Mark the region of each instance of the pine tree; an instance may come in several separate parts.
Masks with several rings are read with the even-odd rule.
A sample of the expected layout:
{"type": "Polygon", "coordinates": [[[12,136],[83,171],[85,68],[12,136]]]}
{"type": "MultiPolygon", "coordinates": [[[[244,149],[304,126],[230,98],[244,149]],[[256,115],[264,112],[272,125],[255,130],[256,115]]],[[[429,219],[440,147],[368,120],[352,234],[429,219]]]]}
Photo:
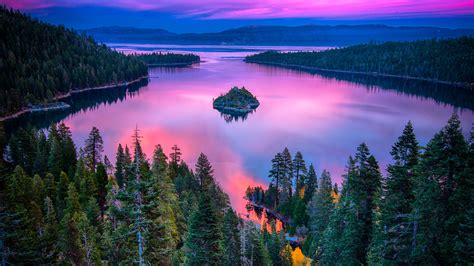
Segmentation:
{"type": "Polygon", "coordinates": [[[277,153],[273,159],[272,160],[272,169],[270,170],[269,177],[272,178],[272,183],[274,186],[276,191],[275,196],[275,201],[273,205],[274,209],[275,208],[280,204],[280,195],[282,184],[282,179],[284,178],[285,172],[285,167],[283,159],[281,153],[277,153]]]}
{"type": "Polygon", "coordinates": [[[354,160],[350,156],[346,174],[344,177],[344,184],[340,203],[330,221],[330,227],[326,228],[325,236],[323,242],[323,251],[322,262],[328,262],[332,256],[338,263],[347,264],[367,264],[367,254],[369,246],[372,240],[372,233],[374,226],[373,217],[378,207],[376,204],[380,195],[381,185],[381,176],[379,170],[377,161],[370,153],[366,144],[362,143],[357,149],[354,160]],[[336,243],[328,243],[332,241],[336,243]]]}
{"type": "Polygon", "coordinates": [[[281,154],[284,166],[284,174],[282,180],[282,201],[285,202],[289,201],[292,196],[293,192],[293,174],[294,168],[293,164],[292,157],[288,149],[289,148],[285,148],[281,154]]]}
{"type": "Polygon", "coordinates": [[[60,220],[63,216],[65,207],[65,200],[67,196],[69,183],[69,179],[66,173],[62,172],[61,172],[59,181],[58,181],[55,198],[56,198],[56,205],[58,217],[60,220]]]}
{"type": "Polygon", "coordinates": [[[267,266],[272,265],[272,261],[269,254],[268,250],[264,242],[263,235],[257,230],[252,222],[247,222],[244,233],[243,240],[244,265],[258,265],[267,266]]]}
{"type": "Polygon", "coordinates": [[[7,259],[13,264],[21,263],[32,264],[36,264],[40,263],[40,251],[39,247],[40,241],[39,228],[43,222],[41,208],[30,198],[32,194],[32,178],[24,171],[22,167],[17,166],[10,177],[7,185],[6,196],[6,205],[4,210],[0,210],[1,214],[0,223],[4,223],[14,231],[5,230],[1,239],[5,239],[6,255],[7,259]]]}
{"type": "Polygon", "coordinates": [[[307,203],[312,199],[314,193],[318,187],[317,177],[313,164],[310,164],[304,186],[304,202],[307,203]]]}
{"type": "Polygon", "coordinates": [[[34,166],[34,173],[36,173],[42,176],[45,176],[47,171],[48,163],[48,155],[49,151],[47,139],[45,134],[42,130],[37,133],[37,139],[36,156],[34,166]]]}
{"type": "Polygon", "coordinates": [[[311,242],[310,251],[311,257],[316,260],[320,260],[321,256],[322,249],[321,247],[323,234],[328,224],[334,209],[334,199],[332,196],[332,183],[330,175],[326,170],[323,170],[320,180],[320,183],[317,190],[313,195],[313,199],[309,202],[307,211],[309,218],[309,223],[311,238],[312,244],[311,242]]]}
{"type": "MultiPolygon", "coordinates": [[[[303,158],[303,155],[298,151],[295,155],[295,157],[293,161],[293,174],[295,178],[295,192],[299,197],[300,195],[300,190],[304,188],[306,182],[306,178],[308,173],[308,171],[306,167],[306,164],[303,158]]],[[[300,196],[302,197],[305,195],[303,194],[300,196]]]]}
{"type": "Polygon", "coordinates": [[[59,238],[60,248],[64,262],[67,263],[78,264],[82,264],[84,255],[81,245],[80,232],[78,226],[78,215],[81,211],[81,207],[79,201],[79,196],[73,184],[70,184],[67,193],[66,203],[66,207],[64,211],[64,215],[61,220],[59,238]]]}
{"type": "Polygon", "coordinates": [[[176,252],[176,248],[181,238],[181,232],[184,231],[184,223],[179,204],[173,184],[169,176],[168,170],[167,159],[160,145],[157,145],[153,154],[152,171],[152,176],[146,183],[147,188],[144,197],[144,201],[148,204],[144,211],[145,216],[150,222],[148,229],[147,236],[145,239],[146,244],[145,254],[146,260],[152,264],[169,265],[172,263],[172,259],[176,252]]]}
{"type": "Polygon", "coordinates": [[[285,241],[284,237],[285,236],[278,233],[275,226],[275,222],[273,221],[272,220],[271,227],[271,234],[267,243],[268,253],[269,251],[269,256],[273,265],[281,265],[283,264],[281,255],[281,251],[284,246],[285,241]]]}
{"type": "Polygon", "coordinates": [[[72,134],[69,128],[62,122],[57,128],[60,143],[62,147],[62,159],[63,167],[61,170],[67,172],[71,177],[74,172],[77,161],[76,147],[72,139],[72,134]]]}
{"type": "Polygon", "coordinates": [[[206,155],[202,153],[201,153],[197,161],[195,175],[198,181],[201,188],[202,189],[207,189],[211,184],[213,180],[213,170],[211,165],[206,155]]]}
{"type": "Polygon", "coordinates": [[[411,217],[412,208],[411,207],[414,199],[413,188],[419,157],[419,151],[418,144],[413,129],[412,124],[408,122],[397,142],[393,145],[391,153],[394,162],[387,169],[388,175],[384,182],[384,187],[381,198],[380,209],[377,220],[377,227],[372,245],[371,256],[373,262],[378,262],[384,264],[390,263],[401,264],[410,264],[412,234],[411,217]]]}
{"type": "Polygon", "coordinates": [[[85,142],[84,151],[84,156],[85,162],[88,167],[90,171],[94,172],[96,169],[97,163],[102,162],[103,144],[103,140],[98,129],[95,127],[93,127],[88,137],[85,142]]]}
{"type": "Polygon", "coordinates": [[[466,219],[472,197],[472,169],[468,170],[469,152],[469,147],[463,136],[458,116],[454,113],[445,127],[430,140],[421,159],[418,176],[415,182],[415,201],[413,207],[413,226],[412,235],[413,263],[426,263],[447,265],[459,263],[467,257],[456,246],[460,244],[459,233],[462,225],[467,223],[466,219]]]}
{"type": "Polygon", "coordinates": [[[125,156],[124,151],[121,144],[119,144],[117,149],[116,158],[115,170],[114,175],[120,188],[123,188],[124,184],[125,182],[126,184],[125,175],[125,156]]]}
{"type": "Polygon", "coordinates": [[[57,245],[58,237],[58,231],[59,229],[57,221],[55,209],[52,200],[47,196],[44,201],[44,209],[45,217],[44,221],[45,223],[44,232],[41,238],[41,245],[42,253],[41,257],[42,257],[44,263],[49,264],[53,264],[56,262],[58,254],[58,249],[57,245]]]}
{"type": "Polygon", "coordinates": [[[108,178],[107,173],[105,167],[102,163],[98,163],[96,169],[95,178],[95,182],[97,185],[97,201],[99,206],[101,219],[102,218],[103,219],[106,207],[105,203],[107,191],[106,190],[106,186],[108,182],[108,178]]]}
{"type": "Polygon", "coordinates": [[[242,265],[241,251],[240,232],[240,220],[235,212],[230,208],[225,213],[222,232],[223,236],[223,265],[235,266],[242,265]]]}
{"type": "Polygon", "coordinates": [[[63,159],[63,151],[62,146],[59,139],[55,137],[50,135],[51,140],[49,141],[51,142],[50,151],[48,159],[48,171],[53,174],[57,179],[64,168],[63,159]]]}
{"type": "Polygon", "coordinates": [[[211,198],[204,191],[200,197],[197,209],[193,213],[188,226],[188,236],[186,240],[186,257],[187,255],[189,265],[219,265],[222,259],[222,238],[219,219],[216,211],[211,204],[211,198]]]}

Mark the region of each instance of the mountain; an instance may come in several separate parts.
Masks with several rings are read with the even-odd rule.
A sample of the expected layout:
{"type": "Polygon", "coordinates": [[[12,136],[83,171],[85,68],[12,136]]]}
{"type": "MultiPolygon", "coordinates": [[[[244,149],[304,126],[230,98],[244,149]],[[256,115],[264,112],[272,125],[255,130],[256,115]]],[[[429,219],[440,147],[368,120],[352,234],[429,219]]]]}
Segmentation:
{"type": "Polygon", "coordinates": [[[175,36],[176,34],[163,29],[136,28],[132,27],[127,27],[111,26],[109,27],[101,27],[89,29],[84,31],[87,34],[93,36],[97,40],[101,42],[110,42],[119,41],[117,42],[125,41],[140,42],[143,40],[158,39],[162,39],[171,36],[175,36]]]}
{"type": "Polygon", "coordinates": [[[345,25],[332,26],[318,25],[306,25],[297,27],[281,26],[249,26],[212,33],[191,33],[177,34],[161,29],[145,29],[125,27],[107,27],[85,30],[86,34],[93,36],[98,42],[123,42],[169,44],[204,44],[217,45],[221,44],[234,45],[296,45],[341,46],[359,44],[374,41],[378,42],[395,41],[410,41],[422,39],[441,38],[452,38],[462,36],[474,36],[474,29],[454,29],[431,27],[394,27],[383,25],[357,25],[353,26],[345,25]]]}

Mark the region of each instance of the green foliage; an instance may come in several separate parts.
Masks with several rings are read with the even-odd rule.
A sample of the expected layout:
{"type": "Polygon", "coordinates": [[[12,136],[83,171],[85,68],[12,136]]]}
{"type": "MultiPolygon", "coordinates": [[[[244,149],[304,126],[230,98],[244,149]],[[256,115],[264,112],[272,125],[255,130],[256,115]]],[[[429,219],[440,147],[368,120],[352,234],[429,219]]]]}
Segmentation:
{"type": "Polygon", "coordinates": [[[55,96],[62,95],[74,90],[108,84],[119,84],[125,81],[130,81],[147,74],[147,67],[143,62],[133,57],[129,57],[114,51],[104,45],[97,44],[91,37],[80,35],[73,30],[39,21],[17,11],[9,10],[3,5],[0,9],[0,33],[2,37],[0,41],[0,85],[2,92],[0,96],[0,116],[16,112],[29,105],[34,105],[52,101],[55,96]]]}
{"type": "Polygon", "coordinates": [[[152,52],[154,53],[134,54],[128,56],[136,58],[142,61],[148,65],[186,65],[200,62],[200,58],[198,55],[190,54],[180,54],[170,53],[152,52]]]}
{"type": "Polygon", "coordinates": [[[458,116],[454,114],[446,126],[431,139],[421,157],[418,176],[415,182],[415,201],[413,205],[413,228],[412,233],[414,237],[412,249],[413,262],[417,263],[422,262],[440,264],[461,264],[473,261],[472,253],[466,253],[467,250],[459,250],[460,245],[468,247],[469,235],[466,230],[472,210],[473,180],[472,161],[472,155],[469,146],[462,133],[458,116]]]}
{"type": "Polygon", "coordinates": [[[90,171],[95,172],[98,163],[102,162],[103,144],[103,140],[100,134],[100,131],[95,127],[93,127],[88,137],[85,142],[83,154],[84,159],[86,165],[90,171]]]}
{"type": "Polygon", "coordinates": [[[231,266],[237,266],[242,264],[241,252],[240,231],[240,220],[235,212],[230,207],[226,212],[224,217],[222,233],[223,233],[223,264],[231,266]]]}
{"type": "Polygon", "coordinates": [[[270,51],[254,55],[247,56],[245,60],[249,62],[279,64],[289,66],[296,66],[332,70],[337,70],[388,74],[393,75],[406,76],[445,81],[474,83],[474,37],[461,37],[456,39],[422,40],[411,42],[387,42],[379,45],[373,43],[329,50],[318,52],[309,52],[283,53],[270,51]]]}
{"type": "Polygon", "coordinates": [[[211,199],[207,193],[203,193],[199,199],[199,203],[190,220],[188,228],[189,228],[186,244],[186,253],[189,265],[218,265],[222,258],[222,233],[219,226],[221,226],[218,215],[211,203],[211,199]]]}
{"type": "Polygon", "coordinates": [[[412,204],[414,200],[413,189],[413,185],[416,175],[417,167],[419,159],[419,147],[410,121],[404,129],[402,134],[392,148],[391,154],[393,157],[394,163],[388,166],[388,176],[383,181],[383,186],[382,195],[380,201],[380,209],[376,215],[377,219],[374,239],[371,250],[371,261],[386,264],[407,264],[410,262],[412,235],[412,226],[411,221],[412,204]]]}
{"type": "Polygon", "coordinates": [[[323,233],[328,225],[329,221],[334,209],[334,199],[332,195],[333,190],[332,187],[332,183],[330,175],[325,169],[322,174],[320,179],[320,183],[317,190],[313,195],[312,199],[309,203],[307,208],[307,212],[309,217],[309,226],[310,230],[311,240],[310,252],[312,252],[311,257],[316,260],[319,260],[321,255],[322,250],[321,249],[323,233]]]}
{"type": "Polygon", "coordinates": [[[221,95],[215,99],[214,98],[213,104],[214,108],[218,109],[223,108],[234,108],[238,109],[247,110],[253,109],[259,106],[259,102],[255,96],[244,87],[240,88],[234,86],[229,92],[224,95],[221,95]]]}

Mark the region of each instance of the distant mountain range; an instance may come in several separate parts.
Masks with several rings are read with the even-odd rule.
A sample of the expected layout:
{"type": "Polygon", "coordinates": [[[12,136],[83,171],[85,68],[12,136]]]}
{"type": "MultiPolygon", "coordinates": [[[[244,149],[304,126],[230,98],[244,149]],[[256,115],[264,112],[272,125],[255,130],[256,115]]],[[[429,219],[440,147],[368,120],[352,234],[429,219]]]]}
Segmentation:
{"type": "Polygon", "coordinates": [[[344,25],[334,26],[307,25],[294,27],[284,26],[249,26],[212,33],[187,33],[181,34],[173,33],[163,29],[154,29],[113,26],[88,29],[83,31],[100,42],[120,42],[166,44],[196,44],[219,45],[296,45],[341,46],[366,43],[373,41],[379,42],[392,41],[409,41],[421,39],[440,38],[450,38],[462,36],[474,36],[474,29],[454,29],[431,27],[394,27],[383,25],[362,25],[352,26],[344,25]]]}

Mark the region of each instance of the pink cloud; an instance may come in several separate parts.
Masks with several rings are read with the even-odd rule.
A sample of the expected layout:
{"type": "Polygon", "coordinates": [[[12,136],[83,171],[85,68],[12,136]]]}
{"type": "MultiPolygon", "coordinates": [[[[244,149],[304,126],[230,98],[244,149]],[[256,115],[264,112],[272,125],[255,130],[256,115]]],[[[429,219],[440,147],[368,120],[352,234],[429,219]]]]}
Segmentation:
{"type": "Polygon", "coordinates": [[[253,1],[249,0],[233,0],[229,1],[207,0],[200,1],[188,0],[159,1],[145,0],[124,0],[110,1],[88,0],[1,0],[2,4],[18,9],[25,10],[43,9],[50,7],[72,7],[84,5],[91,5],[122,8],[134,10],[154,10],[173,13],[178,16],[193,17],[204,19],[250,19],[273,18],[344,18],[348,17],[355,18],[406,17],[417,17],[421,16],[430,17],[474,14],[474,0],[455,0],[451,1],[431,0],[350,0],[321,0],[317,1],[297,0],[288,0],[284,1],[272,0],[253,1]]]}

